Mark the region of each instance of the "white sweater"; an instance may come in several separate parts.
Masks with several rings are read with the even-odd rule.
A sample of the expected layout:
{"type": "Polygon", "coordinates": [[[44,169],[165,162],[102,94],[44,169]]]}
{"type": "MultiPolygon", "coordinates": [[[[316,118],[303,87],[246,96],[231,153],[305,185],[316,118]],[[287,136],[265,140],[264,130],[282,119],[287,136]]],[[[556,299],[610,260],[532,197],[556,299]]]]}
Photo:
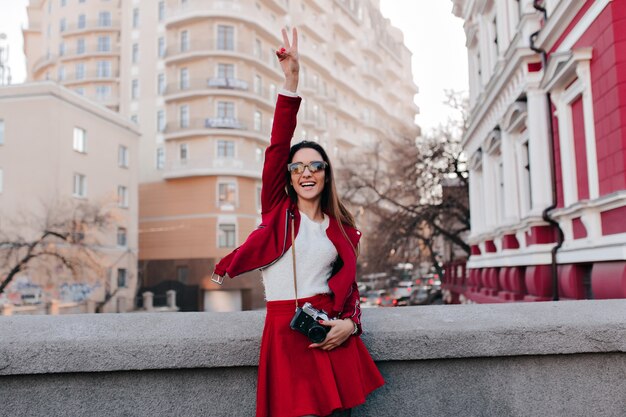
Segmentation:
{"type": "MultiPolygon", "coordinates": [[[[300,212],[301,216],[300,226],[295,240],[296,252],[296,270],[298,294],[298,298],[304,298],[319,294],[331,293],[327,282],[330,277],[332,270],[332,265],[338,255],[334,246],[327,236],[326,231],[329,225],[329,218],[325,214],[323,222],[317,223],[308,218],[304,213],[300,212]]],[[[292,261],[292,247],[275,263],[262,270],[263,281],[265,288],[266,301],[290,300],[295,298],[292,261]]]]}

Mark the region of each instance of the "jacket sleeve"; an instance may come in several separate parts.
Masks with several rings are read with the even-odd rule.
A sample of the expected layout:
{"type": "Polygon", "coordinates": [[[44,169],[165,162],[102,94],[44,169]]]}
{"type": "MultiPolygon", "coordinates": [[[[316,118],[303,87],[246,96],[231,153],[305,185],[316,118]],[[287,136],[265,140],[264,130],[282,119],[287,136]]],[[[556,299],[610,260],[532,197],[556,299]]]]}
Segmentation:
{"type": "Polygon", "coordinates": [[[348,296],[345,303],[343,311],[341,313],[340,318],[344,319],[349,318],[356,324],[358,329],[356,335],[360,335],[362,332],[361,319],[360,296],[357,284],[355,280],[351,287],[351,291],[348,296]]]}
{"type": "Polygon", "coordinates": [[[267,213],[286,197],[285,190],[285,181],[291,140],[297,124],[297,115],[301,101],[301,97],[290,97],[279,94],[277,99],[271,135],[270,146],[266,149],[262,177],[261,205],[263,214],[267,213]]]}

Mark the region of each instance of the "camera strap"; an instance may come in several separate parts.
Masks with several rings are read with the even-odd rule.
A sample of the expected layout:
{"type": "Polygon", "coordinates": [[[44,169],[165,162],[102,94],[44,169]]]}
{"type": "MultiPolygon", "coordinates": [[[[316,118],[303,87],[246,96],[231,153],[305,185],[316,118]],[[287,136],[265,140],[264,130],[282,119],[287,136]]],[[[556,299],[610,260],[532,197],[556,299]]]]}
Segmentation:
{"type": "Polygon", "coordinates": [[[294,283],[295,297],[295,304],[296,310],[298,307],[297,282],[296,275],[296,265],[295,242],[295,215],[291,214],[292,217],[291,222],[291,229],[292,249],[292,253],[293,275],[294,283]]]}

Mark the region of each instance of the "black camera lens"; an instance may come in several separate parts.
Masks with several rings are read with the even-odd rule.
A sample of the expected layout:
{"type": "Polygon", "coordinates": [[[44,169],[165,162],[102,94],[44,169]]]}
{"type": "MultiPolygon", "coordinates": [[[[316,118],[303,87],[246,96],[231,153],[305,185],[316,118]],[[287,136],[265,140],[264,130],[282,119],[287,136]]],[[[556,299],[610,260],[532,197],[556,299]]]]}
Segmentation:
{"type": "Polygon", "coordinates": [[[324,341],[326,336],[327,332],[326,328],[318,324],[312,324],[308,332],[308,336],[310,340],[314,343],[320,343],[324,341]]]}

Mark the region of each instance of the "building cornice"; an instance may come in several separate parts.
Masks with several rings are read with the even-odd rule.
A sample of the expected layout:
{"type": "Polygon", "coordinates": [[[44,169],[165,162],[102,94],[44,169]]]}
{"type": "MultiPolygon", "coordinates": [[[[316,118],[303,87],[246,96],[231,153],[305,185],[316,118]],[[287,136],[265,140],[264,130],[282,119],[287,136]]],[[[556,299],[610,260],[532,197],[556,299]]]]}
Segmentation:
{"type": "Polygon", "coordinates": [[[505,64],[498,77],[493,77],[487,87],[478,98],[477,103],[471,116],[471,123],[462,141],[462,145],[469,154],[473,154],[482,141],[497,124],[497,120],[502,117],[510,105],[522,92],[527,70],[523,64],[536,56],[535,52],[527,48],[517,47],[503,60],[505,64]]]}

